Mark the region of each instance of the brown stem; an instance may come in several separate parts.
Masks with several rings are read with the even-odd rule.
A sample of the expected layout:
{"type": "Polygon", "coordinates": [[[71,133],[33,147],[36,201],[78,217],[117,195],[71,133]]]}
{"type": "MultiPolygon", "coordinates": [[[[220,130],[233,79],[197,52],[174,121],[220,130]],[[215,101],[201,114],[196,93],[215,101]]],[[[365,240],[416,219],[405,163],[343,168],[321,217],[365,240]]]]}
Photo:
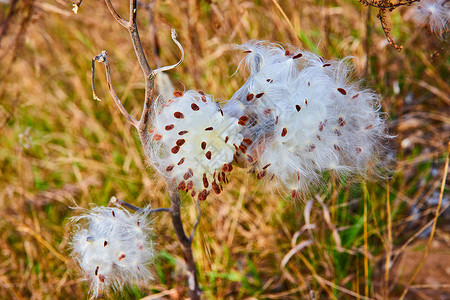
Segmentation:
{"type": "Polygon", "coordinates": [[[193,300],[200,299],[201,292],[198,284],[195,264],[191,246],[192,240],[186,236],[183,226],[181,218],[180,209],[180,197],[176,187],[170,191],[171,205],[171,214],[172,222],[175,232],[180,243],[183,251],[184,257],[187,267],[188,281],[189,293],[189,297],[193,300]]]}

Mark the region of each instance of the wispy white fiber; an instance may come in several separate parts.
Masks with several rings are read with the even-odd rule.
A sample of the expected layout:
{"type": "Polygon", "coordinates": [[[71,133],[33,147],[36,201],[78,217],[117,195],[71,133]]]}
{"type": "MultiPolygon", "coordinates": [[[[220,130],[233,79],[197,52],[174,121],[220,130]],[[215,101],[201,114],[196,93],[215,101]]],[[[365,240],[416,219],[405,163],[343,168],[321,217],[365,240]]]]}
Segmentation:
{"type": "Polygon", "coordinates": [[[154,256],[153,244],[150,238],[151,228],[146,213],[137,213],[131,214],[122,208],[96,207],[73,219],[78,226],[71,242],[74,256],[86,278],[90,283],[91,296],[96,297],[101,293],[111,290],[119,290],[125,285],[135,283],[146,282],[152,278],[149,266],[154,256]]]}
{"type": "Polygon", "coordinates": [[[430,30],[441,36],[448,31],[449,27],[450,13],[450,1],[446,0],[423,0],[413,6],[413,17],[417,24],[428,26],[430,30]]]}
{"type": "Polygon", "coordinates": [[[151,139],[150,144],[147,148],[147,153],[150,161],[166,178],[178,185],[179,190],[191,191],[193,197],[197,194],[200,200],[205,200],[212,189],[216,193],[222,192],[222,184],[227,182],[227,177],[232,168],[232,164],[235,154],[243,142],[241,131],[244,124],[241,119],[243,108],[242,104],[235,106],[231,109],[222,110],[212,97],[201,92],[191,90],[184,93],[176,91],[171,99],[165,101],[160,98],[155,103],[153,114],[151,139]]]}
{"type": "Polygon", "coordinates": [[[232,101],[240,101],[245,107],[244,113],[249,117],[243,136],[253,141],[247,152],[250,161],[254,163],[258,178],[266,177],[270,179],[276,176],[292,193],[293,197],[307,189],[311,182],[315,182],[322,172],[330,170],[337,172],[363,172],[374,159],[381,139],[385,137],[385,124],[380,112],[379,95],[370,90],[360,88],[359,84],[350,81],[349,76],[352,70],[348,63],[349,59],[328,61],[309,52],[301,50],[289,51],[276,44],[258,41],[252,41],[239,47],[247,54],[244,61],[250,72],[249,80],[232,96],[232,101]]]}

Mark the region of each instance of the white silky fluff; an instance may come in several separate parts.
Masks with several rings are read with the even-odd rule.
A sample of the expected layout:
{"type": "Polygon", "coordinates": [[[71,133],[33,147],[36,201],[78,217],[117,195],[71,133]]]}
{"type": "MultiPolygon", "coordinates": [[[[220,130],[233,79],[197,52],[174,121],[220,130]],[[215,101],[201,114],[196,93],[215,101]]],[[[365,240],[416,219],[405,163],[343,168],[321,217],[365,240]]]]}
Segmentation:
{"type": "Polygon", "coordinates": [[[243,105],[234,106],[233,115],[227,110],[221,110],[219,104],[215,102],[212,97],[201,92],[191,90],[184,93],[175,92],[173,98],[165,100],[158,99],[155,105],[152,120],[152,134],[147,153],[152,164],[167,178],[174,181],[180,190],[191,190],[193,196],[197,193],[200,200],[205,200],[212,188],[217,194],[221,192],[223,183],[227,183],[227,175],[232,169],[231,163],[237,150],[243,141],[241,131],[243,125],[239,124],[243,109],[243,105]]]}
{"type": "Polygon", "coordinates": [[[74,256],[90,285],[90,290],[94,299],[102,292],[107,292],[111,289],[120,290],[124,285],[144,282],[152,278],[149,266],[154,256],[153,244],[150,238],[151,228],[146,213],[137,213],[131,214],[122,208],[96,207],[73,219],[76,223],[80,222],[71,242],[74,256]]]}
{"type": "Polygon", "coordinates": [[[430,30],[441,36],[447,31],[449,27],[450,13],[450,1],[446,0],[423,0],[413,6],[413,17],[416,22],[421,25],[429,25],[430,30]]]}
{"type": "Polygon", "coordinates": [[[243,136],[253,141],[247,152],[257,171],[259,180],[265,176],[269,178],[277,177],[292,193],[295,198],[298,192],[304,192],[310,184],[318,179],[321,172],[331,170],[339,172],[348,171],[364,171],[373,158],[381,138],[385,137],[385,124],[379,112],[379,95],[369,90],[360,88],[358,84],[349,82],[350,69],[347,58],[341,61],[327,61],[307,51],[297,50],[292,53],[276,44],[258,41],[252,41],[238,47],[248,54],[244,60],[251,74],[247,81],[232,97],[232,101],[240,101],[246,107],[244,112],[249,118],[243,136]]]}

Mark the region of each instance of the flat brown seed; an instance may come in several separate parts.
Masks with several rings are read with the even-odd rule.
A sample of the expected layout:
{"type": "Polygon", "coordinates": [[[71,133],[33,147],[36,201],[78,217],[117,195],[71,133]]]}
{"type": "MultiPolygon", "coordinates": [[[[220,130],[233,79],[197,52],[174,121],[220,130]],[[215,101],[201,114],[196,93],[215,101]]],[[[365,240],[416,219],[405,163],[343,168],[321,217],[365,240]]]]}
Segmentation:
{"type": "Polygon", "coordinates": [[[233,169],[233,167],[231,163],[229,163],[228,166],[228,172],[231,172],[233,169]]]}
{"type": "Polygon", "coordinates": [[[362,149],[358,147],[356,149],[356,153],[358,154],[362,152],[362,149]]]}
{"type": "Polygon", "coordinates": [[[335,144],[334,145],[334,149],[337,149],[335,150],[340,151],[341,150],[339,146],[335,144]]]}
{"type": "Polygon", "coordinates": [[[296,189],[293,189],[291,192],[291,196],[293,199],[297,199],[298,195],[298,193],[296,189]]]}
{"type": "Polygon", "coordinates": [[[364,128],[367,130],[369,130],[374,126],[372,125],[368,125],[364,128]]]}
{"type": "Polygon", "coordinates": [[[104,241],[104,246],[105,248],[108,244],[108,242],[106,241],[104,241]]]}
{"type": "Polygon", "coordinates": [[[104,283],[105,279],[105,277],[101,274],[99,274],[98,277],[99,277],[99,281],[103,283],[104,283]]]}
{"type": "Polygon", "coordinates": [[[212,155],[211,152],[212,151],[208,151],[205,155],[208,160],[210,160],[212,155]]]}
{"type": "Polygon", "coordinates": [[[222,171],[224,172],[227,172],[228,170],[228,164],[224,164],[222,167],[222,171]]]}
{"type": "Polygon", "coordinates": [[[185,159],[184,157],[182,158],[181,158],[179,162],[178,161],[177,165],[182,165],[184,163],[185,159]]]}
{"type": "Polygon", "coordinates": [[[308,148],[308,152],[312,152],[316,147],[314,144],[310,144],[308,148]]]}
{"type": "Polygon", "coordinates": [[[300,105],[296,105],[296,110],[299,112],[301,110],[301,106],[300,105]]]}
{"type": "Polygon", "coordinates": [[[214,181],[213,183],[212,181],[212,188],[216,194],[220,194],[221,192],[221,190],[218,184],[214,181]]]}
{"type": "Polygon", "coordinates": [[[337,129],[335,129],[334,132],[337,136],[341,136],[342,135],[341,131],[340,131],[337,129]]]}
{"type": "Polygon", "coordinates": [[[185,181],[181,181],[178,185],[178,189],[181,190],[185,190],[186,188],[186,186],[185,181]]]}
{"type": "Polygon", "coordinates": [[[180,112],[175,112],[174,115],[175,118],[179,119],[183,119],[184,118],[184,114],[180,112]]]}
{"type": "Polygon", "coordinates": [[[179,146],[173,146],[175,147],[171,148],[171,152],[174,154],[178,153],[180,148],[179,146]]]}
{"type": "Polygon", "coordinates": [[[182,146],[185,142],[185,139],[180,139],[176,141],[176,145],[178,146],[182,146]]]}
{"type": "Polygon", "coordinates": [[[248,94],[246,98],[248,102],[249,101],[253,100],[254,96],[254,94],[249,94],[249,96],[248,94]]]}
{"type": "Polygon", "coordinates": [[[281,136],[284,137],[285,137],[287,133],[287,129],[284,127],[282,130],[281,136]]]}
{"type": "Polygon", "coordinates": [[[342,95],[346,95],[347,93],[343,88],[339,88],[337,89],[342,95]]]}
{"type": "Polygon", "coordinates": [[[251,163],[254,161],[253,157],[249,155],[247,155],[247,161],[251,163]]]}
{"type": "Polygon", "coordinates": [[[176,91],[172,94],[176,97],[182,97],[183,95],[184,94],[180,91],[176,91]]]}
{"type": "Polygon", "coordinates": [[[329,64],[324,64],[323,67],[327,67],[332,65],[328,63],[329,64]]]}
{"type": "Polygon", "coordinates": [[[174,124],[169,124],[171,125],[166,125],[165,128],[166,131],[172,130],[174,128],[174,124]]]}
{"type": "Polygon", "coordinates": [[[247,154],[246,153],[247,148],[243,145],[239,145],[239,149],[241,150],[243,154],[247,154]]]}
{"type": "Polygon", "coordinates": [[[181,131],[177,134],[181,135],[183,135],[189,132],[185,130],[183,131],[181,131]]]}
{"type": "Polygon", "coordinates": [[[201,90],[200,90],[197,92],[201,95],[205,95],[205,93],[201,90]]]}
{"type": "Polygon", "coordinates": [[[344,117],[340,117],[338,120],[338,123],[341,127],[345,125],[346,123],[346,121],[342,118],[344,117]]]}
{"type": "Polygon", "coordinates": [[[94,273],[96,277],[98,274],[99,266],[97,266],[94,273]]]}
{"type": "Polygon", "coordinates": [[[302,57],[302,53],[300,53],[296,54],[294,57],[293,55],[293,59],[297,59],[301,57],[302,57]]]}
{"type": "Polygon", "coordinates": [[[251,146],[253,142],[252,139],[248,138],[244,138],[243,141],[244,143],[250,146],[250,144],[251,146]]]}
{"type": "Polygon", "coordinates": [[[228,135],[227,137],[226,135],[224,142],[227,143],[229,139],[228,135]]]}
{"type": "Polygon", "coordinates": [[[290,51],[288,50],[285,51],[285,56],[290,56],[290,51]]]}
{"type": "Polygon", "coordinates": [[[202,151],[203,150],[207,149],[206,148],[206,142],[203,141],[201,144],[202,151]]]}
{"type": "Polygon", "coordinates": [[[351,98],[353,100],[359,97],[359,93],[355,95],[351,98]]]}
{"type": "Polygon", "coordinates": [[[191,180],[187,183],[186,188],[188,190],[192,190],[193,186],[193,181],[191,180]]]}
{"type": "Polygon", "coordinates": [[[266,170],[264,170],[260,172],[257,174],[257,179],[260,180],[266,175],[266,170]]]}
{"type": "Polygon", "coordinates": [[[174,166],[175,165],[169,165],[166,169],[167,172],[169,172],[173,170],[174,166]]]}
{"type": "Polygon", "coordinates": [[[271,163],[268,164],[263,167],[264,170],[268,168],[271,164],[271,163]]]}
{"type": "Polygon", "coordinates": [[[162,135],[160,134],[154,134],[153,137],[154,140],[157,141],[161,140],[162,139],[162,135]]]}
{"type": "Polygon", "coordinates": [[[260,93],[255,96],[257,98],[261,98],[264,94],[264,92],[260,93]]]}
{"type": "Polygon", "coordinates": [[[242,53],[247,53],[245,54],[249,53],[253,53],[252,52],[251,50],[247,50],[242,53]]]}
{"type": "Polygon", "coordinates": [[[203,175],[203,179],[202,177],[203,181],[203,185],[205,189],[208,188],[209,184],[205,173],[203,175]]]}
{"type": "Polygon", "coordinates": [[[121,254],[118,259],[120,261],[126,257],[126,255],[125,254],[121,254]]]}
{"type": "Polygon", "coordinates": [[[195,111],[198,111],[200,109],[198,105],[194,103],[191,104],[191,109],[195,111]]]}
{"type": "Polygon", "coordinates": [[[205,131],[212,131],[213,129],[213,127],[209,127],[205,128],[205,131]]]}

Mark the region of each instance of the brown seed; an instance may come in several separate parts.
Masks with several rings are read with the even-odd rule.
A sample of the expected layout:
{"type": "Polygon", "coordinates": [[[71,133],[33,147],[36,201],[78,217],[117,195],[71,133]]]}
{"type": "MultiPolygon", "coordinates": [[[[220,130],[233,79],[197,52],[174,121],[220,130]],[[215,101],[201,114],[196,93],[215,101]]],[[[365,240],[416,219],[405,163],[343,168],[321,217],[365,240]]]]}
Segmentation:
{"type": "Polygon", "coordinates": [[[201,201],[207,200],[206,199],[209,194],[210,193],[206,190],[203,190],[199,193],[198,198],[201,201]]]}
{"type": "Polygon", "coordinates": [[[327,67],[332,65],[328,63],[329,64],[324,64],[323,67],[327,67]]]}
{"type": "Polygon", "coordinates": [[[175,118],[179,119],[183,119],[184,118],[184,114],[180,112],[175,112],[174,115],[175,118]]]}
{"type": "Polygon", "coordinates": [[[311,86],[311,84],[312,83],[308,82],[308,86],[311,86]]]}
{"type": "Polygon", "coordinates": [[[105,277],[101,274],[99,274],[98,277],[99,277],[99,281],[103,283],[104,283],[105,279],[105,277]]]}
{"type": "Polygon", "coordinates": [[[121,254],[118,259],[120,261],[126,257],[126,255],[125,254],[121,254]]]}
{"type": "Polygon", "coordinates": [[[222,168],[222,170],[223,172],[227,172],[228,170],[228,164],[224,164],[222,168]]]}
{"type": "Polygon", "coordinates": [[[264,170],[260,172],[257,174],[257,179],[260,180],[266,175],[266,170],[264,170]]]}
{"type": "Polygon", "coordinates": [[[200,109],[198,105],[194,103],[191,104],[191,109],[195,111],[198,111],[200,109]]]}
{"type": "Polygon", "coordinates": [[[270,181],[272,181],[274,179],[275,175],[274,173],[269,180],[270,181]]]}
{"type": "Polygon", "coordinates": [[[205,93],[201,90],[200,90],[197,92],[201,95],[205,95],[205,93]]]}
{"type": "Polygon", "coordinates": [[[211,154],[212,156],[211,151],[208,151],[205,155],[208,160],[212,159],[211,158],[211,154]]]}
{"type": "Polygon", "coordinates": [[[344,117],[340,117],[338,120],[338,123],[341,127],[345,125],[346,123],[346,121],[342,118],[344,117]]]}
{"type": "Polygon", "coordinates": [[[309,104],[308,103],[308,100],[306,98],[305,100],[305,105],[309,104]]]}
{"type": "Polygon", "coordinates": [[[276,125],[277,125],[279,120],[279,116],[276,116],[275,126],[276,125]]]}
{"type": "Polygon", "coordinates": [[[293,56],[293,59],[297,59],[301,57],[302,57],[302,53],[298,53],[297,55],[293,56]]]}
{"type": "Polygon", "coordinates": [[[245,124],[248,120],[248,117],[244,115],[245,116],[241,116],[239,119],[239,122],[243,122],[244,124],[245,126],[245,124]]]}
{"type": "Polygon", "coordinates": [[[356,149],[356,153],[358,154],[362,152],[362,149],[358,147],[356,149]]]}
{"type": "Polygon", "coordinates": [[[176,141],[176,145],[178,146],[182,146],[185,142],[185,139],[180,139],[176,141]]]}
{"type": "Polygon", "coordinates": [[[184,157],[182,158],[181,158],[179,162],[178,161],[177,165],[182,165],[184,163],[185,159],[184,157]]]}
{"type": "Polygon", "coordinates": [[[291,196],[293,199],[297,199],[298,197],[298,193],[296,189],[293,189],[291,192],[291,196]]]}
{"type": "Polygon", "coordinates": [[[334,149],[337,149],[335,150],[340,151],[341,150],[339,146],[335,144],[334,145],[334,149]]]}
{"type": "Polygon", "coordinates": [[[342,135],[341,131],[340,131],[337,129],[335,129],[334,132],[337,136],[341,136],[342,135]]]}
{"type": "Polygon", "coordinates": [[[206,95],[205,97],[204,95],[201,97],[202,101],[206,103],[207,101],[206,95]]]}
{"type": "Polygon", "coordinates": [[[185,130],[183,131],[181,131],[177,134],[181,135],[183,135],[189,132],[185,130]]]}
{"type": "Polygon", "coordinates": [[[314,144],[310,144],[308,148],[308,152],[312,152],[316,147],[314,144]]]}
{"type": "Polygon", "coordinates": [[[209,184],[205,173],[203,175],[203,179],[202,177],[203,181],[203,185],[205,189],[208,188],[209,184]]]}
{"type": "Polygon", "coordinates": [[[153,137],[154,140],[157,141],[161,140],[162,139],[162,135],[160,134],[154,134],[153,137]]]}
{"type": "Polygon", "coordinates": [[[167,130],[168,131],[173,129],[174,128],[174,124],[170,124],[170,125],[165,126],[165,130],[167,130]]]}
{"type": "Polygon", "coordinates": [[[321,137],[318,135],[316,135],[316,138],[320,141],[321,141],[321,137]]]}
{"type": "Polygon", "coordinates": [[[264,170],[268,168],[271,164],[271,163],[268,164],[263,167],[264,170]]]}
{"type": "Polygon", "coordinates": [[[222,109],[219,109],[222,117],[223,115],[224,117],[224,114],[222,109]]]}
{"type": "Polygon", "coordinates": [[[180,148],[179,146],[173,146],[175,147],[171,148],[171,152],[174,154],[178,153],[180,148]]]}
{"type": "Polygon", "coordinates": [[[300,105],[296,105],[296,110],[299,112],[301,110],[301,106],[300,105]]]}
{"type": "Polygon", "coordinates": [[[112,216],[115,217],[115,213],[116,212],[112,211],[112,216]]]}
{"type": "Polygon", "coordinates": [[[194,197],[195,197],[196,193],[196,192],[194,189],[191,193],[191,196],[194,197]]]}
{"type": "Polygon", "coordinates": [[[252,53],[252,51],[251,50],[247,50],[242,53],[252,53]]]}
{"type": "Polygon", "coordinates": [[[290,51],[288,50],[285,51],[285,56],[290,56],[290,51]]]}
{"type": "Polygon", "coordinates": [[[273,81],[274,80],[270,79],[265,80],[270,83],[273,83],[273,81]]]}
{"type": "Polygon", "coordinates": [[[372,125],[368,125],[364,128],[367,130],[369,130],[374,126],[372,125]]]}
{"type": "Polygon", "coordinates": [[[176,91],[172,94],[176,97],[182,97],[183,95],[183,93],[179,91],[176,91]]]}
{"type": "Polygon", "coordinates": [[[241,150],[243,154],[246,154],[247,147],[246,149],[245,145],[239,145],[239,149],[241,150]]]}
{"type": "Polygon", "coordinates": [[[284,127],[282,130],[281,136],[284,137],[285,137],[287,133],[287,129],[284,127]]]}
{"type": "Polygon", "coordinates": [[[203,150],[207,149],[206,148],[206,142],[203,141],[201,144],[202,151],[203,150]]]}
{"type": "Polygon", "coordinates": [[[231,163],[229,163],[228,166],[228,172],[231,172],[233,169],[233,167],[231,163]]]}
{"type": "Polygon", "coordinates": [[[97,266],[94,273],[96,277],[98,274],[99,266],[97,266]]]}
{"type": "Polygon", "coordinates": [[[319,131],[321,131],[322,132],[324,128],[325,125],[321,120],[319,126],[319,131]]]}
{"type": "Polygon", "coordinates": [[[249,96],[248,94],[246,98],[248,102],[249,101],[253,100],[254,96],[254,94],[249,94],[249,96]]]}
{"type": "Polygon", "coordinates": [[[193,181],[191,180],[187,183],[186,188],[188,190],[192,190],[193,186],[193,181]]]}
{"type": "Polygon", "coordinates": [[[174,166],[175,165],[169,165],[166,169],[167,172],[169,172],[173,170],[174,166]]]}
{"type": "Polygon", "coordinates": [[[251,163],[254,161],[253,157],[249,155],[247,155],[247,161],[251,163]]]}
{"type": "Polygon", "coordinates": [[[181,181],[178,185],[178,189],[181,190],[185,190],[186,188],[186,186],[185,181],[181,181]]]}
{"type": "Polygon", "coordinates": [[[336,89],[343,95],[346,95],[347,93],[344,89],[340,88],[336,89]]]}
{"type": "Polygon", "coordinates": [[[301,172],[297,171],[297,178],[299,182],[300,180],[300,173],[301,172]]]}
{"type": "Polygon", "coordinates": [[[260,93],[255,96],[257,98],[261,98],[264,94],[264,92],[260,93]]]}
{"type": "Polygon", "coordinates": [[[212,181],[212,188],[216,194],[220,194],[221,192],[221,190],[218,184],[214,181],[213,183],[212,181]]]}
{"type": "Polygon", "coordinates": [[[209,127],[205,128],[205,131],[212,131],[213,129],[213,127],[209,127]]]}
{"type": "Polygon", "coordinates": [[[108,244],[108,242],[106,241],[104,241],[104,246],[105,248],[108,244]]]}
{"type": "Polygon", "coordinates": [[[227,135],[225,138],[225,143],[227,143],[229,139],[229,137],[227,135]]]}
{"type": "Polygon", "coordinates": [[[353,100],[359,97],[359,93],[355,95],[351,98],[353,100]]]}
{"type": "Polygon", "coordinates": [[[243,141],[244,143],[250,146],[250,144],[251,146],[253,142],[252,139],[248,138],[244,138],[243,141]]]}
{"type": "Polygon", "coordinates": [[[264,115],[268,115],[271,114],[272,110],[273,109],[264,109],[263,111],[264,115]]]}

